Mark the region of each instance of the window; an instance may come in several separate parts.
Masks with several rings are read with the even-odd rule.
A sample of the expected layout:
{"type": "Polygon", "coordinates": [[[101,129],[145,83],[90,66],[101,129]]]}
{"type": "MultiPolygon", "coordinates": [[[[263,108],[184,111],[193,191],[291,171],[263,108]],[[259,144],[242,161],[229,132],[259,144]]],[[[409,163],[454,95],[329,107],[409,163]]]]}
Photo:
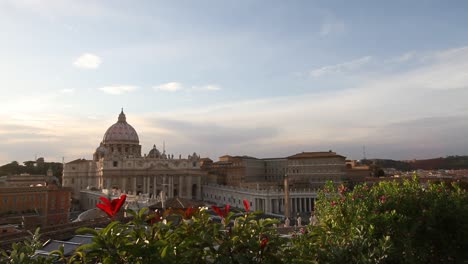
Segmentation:
{"type": "Polygon", "coordinates": [[[117,167],[118,165],[118,161],[113,161],[113,167],[117,167]]]}

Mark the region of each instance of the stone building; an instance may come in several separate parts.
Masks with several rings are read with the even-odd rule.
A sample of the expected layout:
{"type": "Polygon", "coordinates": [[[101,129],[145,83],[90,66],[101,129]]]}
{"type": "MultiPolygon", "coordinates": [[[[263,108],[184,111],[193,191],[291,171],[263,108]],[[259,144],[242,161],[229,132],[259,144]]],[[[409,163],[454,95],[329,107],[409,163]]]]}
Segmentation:
{"type": "Polygon", "coordinates": [[[273,214],[285,214],[284,178],[288,175],[290,214],[310,214],[314,207],[314,202],[317,196],[317,190],[323,187],[326,182],[330,180],[338,184],[346,179],[346,168],[345,157],[330,151],[327,152],[304,152],[286,157],[260,159],[247,156],[231,156],[227,155],[220,157],[218,162],[208,162],[204,167],[210,175],[209,180],[203,187],[203,197],[205,201],[221,204],[230,204],[237,207],[242,207],[242,200],[246,199],[250,201],[253,210],[261,210],[273,214]]]}
{"type": "Polygon", "coordinates": [[[116,190],[120,193],[135,195],[143,194],[152,197],[159,196],[162,191],[167,198],[180,197],[191,199],[201,199],[201,191],[202,179],[207,174],[200,169],[200,157],[195,153],[184,158],[166,153],[165,148],[161,151],[155,145],[147,154],[143,155],[137,132],[126,120],[126,116],[122,110],[116,123],[109,127],[105,133],[101,142],[94,153],[92,160],[78,159],[64,164],[63,185],[73,188],[73,200],[80,200],[80,191],[88,189],[107,190],[116,190]]]}
{"type": "Polygon", "coordinates": [[[337,183],[342,182],[345,177],[346,171],[345,157],[337,154],[331,151],[326,152],[303,152],[288,157],[259,159],[254,157],[244,156],[232,156],[226,155],[219,158],[219,161],[211,163],[205,168],[211,175],[217,175],[217,178],[210,177],[210,183],[232,186],[252,188],[258,189],[258,186],[265,186],[282,187],[285,174],[289,175],[289,183],[292,188],[319,188],[323,186],[327,180],[331,180],[337,183]]]}

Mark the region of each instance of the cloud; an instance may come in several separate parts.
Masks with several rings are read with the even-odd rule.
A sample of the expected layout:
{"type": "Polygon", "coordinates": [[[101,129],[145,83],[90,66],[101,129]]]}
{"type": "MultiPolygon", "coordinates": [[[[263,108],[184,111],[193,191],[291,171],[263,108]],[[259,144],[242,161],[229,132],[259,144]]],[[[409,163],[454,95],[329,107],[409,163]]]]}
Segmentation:
{"type": "Polygon", "coordinates": [[[73,62],[73,65],[78,68],[85,69],[97,69],[100,65],[102,61],[100,57],[94,54],[89,53],[85,53],[81,55],[73,62]]]}
{"type": "MultiPolygon", "coordinates": [[[[286,155],[297,152],[334,149],[351,158],[362,158],[362,145],[368,146],[372,157],[406,159],[422,157],[441,156],[455,154],[466,154],[467,143],[463,143],[462,136],[468,129],[468,110],[465,101],[468,96],[468,49],[457,49],[453,51],[437,52],[423,55],[429,59],[404,72],[380,72],[346,89],[290,96],[231,102],[194,109],[178,109],[167,113],[159,114],[157,120],[163,120],[157,127],[163,127],[168,131],[153,137],[156,139],[162,136],[187,148],[201,149],[214,157],[227,153],[237,153],[261,157],[286,155]],[[445,143],[452,138],[456,139],[457,144],[445,143]],[[236,133],[250,135],[245,137],[236,133]],[[178,120],[172,122],[166,120],[178,120]]],[[[346,66],[334,67],[340,70],[353,68],[354,63],[342,63],[346,66]]],[[[360,59],[357,65],[369,59],[360,59]]],[[[154,118],[154,112],[147,119],[154,118]]]]}
{"type": "Polygon", "coordinates": [[[181,83],[177,82],[171,82],[163,84],[153,87],[153,89],[161,91],[170,92],[175,92],[183,89],[183,87],[181,83]]]}
{"type": "Polygon", "coordinates": [[[178,82],[171,82],[163,84],[156,86],[152,88],[157,91],[174,92],[185,90],[188,91],[192,90],[195,91],[217,91],[221,90],[221,87],[217,85],[209,84],[210,85],[193,86],[190,88],[185,88],[185,87],[182,83],[178,82]]]}
{"type": "Polygon", "coordinates": [[[114,95],[118,95],[129,92],[135,91],[137,88],[136,86],[124,85],[120,85],[116,86],[107,86],[99,88],[98,89],[106,93],[114,95]]]}
{"type": "Polygon", "coordinates": [[[361,58],[333,65],[329,65],[314,69],[310,71],[310,76],[315,77],[315,78],[330,74],[343,73],[344,73],[356,70],[362,67],[367,64],[372,60],[372,56],[366,56],[361,58]]]}
{"type": "Polygon", "coordinates": [[[193,90],[202,91],[217,91],[221,90],[221,87],[216,85],[206,85],[204,86],[193,86],[192,88],[193,90]]]}
{"type": "Polygon", "coordinates": [[[406,62],[416,57],[416,53],[414,52],[407,52],[390,60],[389,62],[395,62],[399,63],[406,62]]]}

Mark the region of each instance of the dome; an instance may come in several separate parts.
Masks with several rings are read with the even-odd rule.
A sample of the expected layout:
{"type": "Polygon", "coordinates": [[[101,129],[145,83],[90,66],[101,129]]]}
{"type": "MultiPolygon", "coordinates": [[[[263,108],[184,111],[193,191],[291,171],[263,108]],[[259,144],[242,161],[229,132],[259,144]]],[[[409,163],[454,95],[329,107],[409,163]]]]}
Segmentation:
{"type": "Polygon", "coordinates": [[[155,145],[153,145],[153,147],[148,154],[149,157],[154,158],[159,158],[161,154],[159,150],[157,149],[155,145]]]}
{"type": "Polygon", "coordinates": [[[136,131],[131,125],[126,122],[126,117],[123,111],[119,115],[117,123],[113,124],[112,126],[108,128],[103,138],[103,143],[105,144],[117,142],[128,143],[132,143],[139,144],[139,139],[136,131]]]}

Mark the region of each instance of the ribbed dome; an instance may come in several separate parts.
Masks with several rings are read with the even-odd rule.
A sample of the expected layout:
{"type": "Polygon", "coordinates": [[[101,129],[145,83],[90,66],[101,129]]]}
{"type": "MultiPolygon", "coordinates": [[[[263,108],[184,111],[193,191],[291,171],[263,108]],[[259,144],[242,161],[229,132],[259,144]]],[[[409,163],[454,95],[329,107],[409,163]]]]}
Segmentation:
{"type": "Polygon", "coordinates": [[[108,128],[103,138],[103,143],[105,144],[122,142],[139,144],[139,139],[136,131],[131,125],[126,122],[126,117],[122,110],[118,118],[118,122],[108,128]]]}

